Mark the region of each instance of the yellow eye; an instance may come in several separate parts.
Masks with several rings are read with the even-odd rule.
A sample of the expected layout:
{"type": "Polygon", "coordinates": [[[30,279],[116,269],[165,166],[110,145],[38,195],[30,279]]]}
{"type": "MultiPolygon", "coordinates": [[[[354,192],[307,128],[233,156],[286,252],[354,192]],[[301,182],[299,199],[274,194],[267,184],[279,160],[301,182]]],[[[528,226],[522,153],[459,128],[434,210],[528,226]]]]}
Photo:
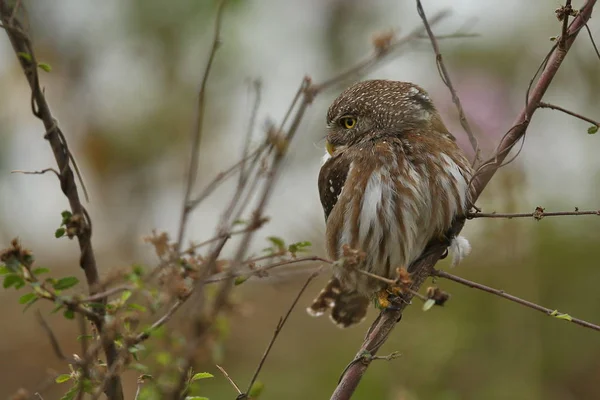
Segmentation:
{"type": "Polygon", "coordinates": [[[343,128],[344,127],[346,129],[351,129],[355,127],[357,122],[357,119],[353,117],[342,117],[340,121],[343,128]]]}

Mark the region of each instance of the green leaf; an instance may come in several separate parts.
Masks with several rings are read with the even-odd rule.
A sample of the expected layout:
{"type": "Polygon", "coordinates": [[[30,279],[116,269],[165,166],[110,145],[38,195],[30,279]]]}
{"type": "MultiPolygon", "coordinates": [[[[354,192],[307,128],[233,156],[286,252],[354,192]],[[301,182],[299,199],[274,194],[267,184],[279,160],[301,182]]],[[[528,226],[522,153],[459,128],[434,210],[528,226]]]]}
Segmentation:
{"type": "Polygon", "coordinates": [[[67,309],[63,312],[63,316],[68,319],[74,319],[75,314],[73,310],[69,309],[67,309]]]}
{"type": "Polygon", "coordinates": [[[6,289],[11,288],[9,287],[15,286],[15,289],[19,289],[25,285],[25,283],[22,277],[16,274],[12,273],[7,275],[6,275],[4,279],[3,286],[6,289]]]}
{"type": "Polygon", "coordinates": [[[237,276],[234,281],[234,285],[237,286],[242,284],[249,279],[249,276],[237,276]]]}
{"type": "Polygon", "coordinates": [[[266,238],[275,246],[280,250],[284,250],[286,248],[285,241],[282,239],[278,237],[274,236],[270,236],[266,238]]]}
{"type": "Polygon", "coordinates": [[[263,383],[259,381],[255,381],[248,393],[248,397],[255,398],[259,397],[264,390],[265,386],[264,383],[263,383]]]}
{"type": "Polygon", "coordinates": [[[142,305],[135,303],[131,303],[127,304],[127,310],[132,310],[139,311],[143,313],[147,312],[147,308],[142,305]]]}
{"type": "Polygon", "coordinates": [[[56,290],[64,290],[72,287],[79,283],[79,280],[75,277],[67,277],[59,279],[56,283],[53,284],[53,288],[56,290]]]}
{"type": "Polygon", "coordinates": [[[192,382],[202,379],[212,378],[215,376],[211,374],[206,372],[200,372],[202,373],[197,373],[192,376],[191,381],[192,382]]]}
{"type": "Polygon", "coordinates": [[[598,132],[599,128],[597,125],[592,125],[594,126],[590,126],[587,131],[588,134],[594,134],[598,132]]]}
{"type": "Polygon", "coordinates": [[[51,72],[52,68],[48,63],[43,62],[39,62],[38,65],[38,67],[46,72],[51,72]]]}
{"type": "Polygon", "coordinates": [[[121,296],[121,302],[124,303],[131,297],[132,293],[131,291],[127,290],[123,292],[121,296]]]}
{"type": "Polygon", "coordinates": [[[19,304],[26,304],[33,300],[37,298],[37,295],[34,293],[27,293],[19,298],[19,304]]]}
{"type": "Polygon", "coordinates": [[[78,386],[77,384],[72,387],[62,396],[60,400],[74,400],[79,390],[78,386]]]}
{"type": "Polygon", "coordinates": [[[295,243],[289,245],[288,247],[288,251],[293,254],[300,252],[306,251],[308,247],[312,246],[311,242],[306,241],[303,241],[295,243]]]}
{"type": "Polygon", "coordinates": [[[25,305],[25,306],[22,311],[24,313],[34,304],[40,299],[37,297],[31,301],[25,305]]]}
{"type": "Polygon", "coordinates": [[[61,374],[55,378],[55,382],[58,383],[63,383],[68,381],[72,378],[70,374],[61,374]]]}
{"type": "Polygon", "coordinates": [[[95,337],[92,335],[87,334],[85,335],[80,335],[75,339],[78,341],[79,341],[85,338],[88,339],[92,339],[95,337]]]}
{"type": "Polygon", "coordinates": [[[55,234],[55,238],[60,238],[64,236],[66,232],[66,229],[61,227],[61,228],[56,229],[55,234]]]}
{"type": "Polygon", "coordinates": [[[50,272],[50,269],[43,267],[39,267],[41,268],[36,268],[32,270],[32,273],[37,276],[41,274],[50,272]]]}
{"type": "Polygon", "coordinates": [[[7,266],[3,265],[1,266],[0,267],[0,276],[8,274],[12,272],[7,266]]]}
{"type": "Polygon", "coordinates": [[[427,311],[431,309],[436,303],[434,299],[428,299],[428,300],[424,302],[423,307],[422,306],[423,311],[427,311]]]}
{"type": "Polygon", "coordinates": [[[22,52],[17,52],[18,56],[23,59],[30,62],[32,61],[32,58],[30,54],[22,52]]]}

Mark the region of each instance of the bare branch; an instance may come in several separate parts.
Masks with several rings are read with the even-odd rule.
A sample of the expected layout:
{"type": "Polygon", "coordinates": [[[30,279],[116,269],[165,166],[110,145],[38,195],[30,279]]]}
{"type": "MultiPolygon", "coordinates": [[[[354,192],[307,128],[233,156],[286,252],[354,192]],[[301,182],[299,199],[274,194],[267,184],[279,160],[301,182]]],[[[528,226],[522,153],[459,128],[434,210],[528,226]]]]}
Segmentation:
{"type": "Polygon", "coordinates": [[[238,395],[242,395],[243,394],[236,383],[233,380],[226,371],[225,369],[218,365],[215,366],[222,372],[222,373],[225,377],[230,383],[234,388],[237,391],[238,395]]]}
{"type": "Polygon", "coordinates": [[[489,287],[440,270],[434,270],[433,275],[434,276],[454,281],[463,285],[489,293],[506,299],[524,306],[544,313],[547,315],[579,325],[593,330],[600,331],[600,326],[571,316],[542,306],[507,293],[502,290],[489,287]]]}
{"type": "Polygon", "coordinates": [[[307,280],[298,293],[296,297],[285,315],[278,323],[273,334],[273,336],[266,349],[249,384],[247,389],[245,393],[245,397],[237,397],[243,399],[248,398],[249,393],[257,378],[278,336],[288,319],[291,313],[302,295],[310,283],[321,271],[317,271],[312,273],[307,280]]]}
{"type": "Polygon", "coordinates": [[[539,105],[540,108],[547,108],[560,111],[567,114],[587,122],[598,127],[600,127],[600,122],[594,120],[559,106],[544,102],[540,102],[539,105]]]}
{"type": "Polygon", "coordinates": [[[560,216],[577,216],[596,215],[600,215],[600,210],[579,211],[578,208],[574,211],[550,212],[546,212],[544,208],[538,206],[535,211],[531,213],[488,213],[476,212],[467,214],[467,219],[486,218],[505,218],[509,219],[516,218],[533,218],[537,220],[540,220],[545,217],[560,216]]]}
{"type": "Polygon", "coordinates": [[[458,110],[460,123],[467,134],[471,145],[475,153],[473,163],[473,165],[481,163],[481,154],[478,142],[469,124],[461,104],[460,99],[451,81],[449,74],[443,61],[442,55],[439,48],[436,37],[433,32],[424,11],[420,0],[416,1],[418,14],[422,20],[432,45],[436,58],[436,62],[440,76],[445,85],[447,86],[451,94],[453,102],[458,110]]]}
{"type": "Polygon", "coordinates": [[[48,172],[53,172],[59,179],[60,180],[61,178],[59,172],[52,168],[47,168],[42,170],[36,171],[16,170],[12,170],[11,173],[20,173],[25,174],[40,175],[44,174],[48,172]]]}
{"type": "Polygon", "coordinates": [[[52,330],[43,317],[39,310],[36,310],[36,317],[38,321],[44,330],[50,341],[53,350],[56,356],[61,360],[69,362],[75,364],[74,360],[67,358],[64,354],[57,339],[52,330]]]}
{"type": "Polygon", "coordinates": [[[181,215],[177,242],[178,250],[181,248],[189,215],[191,210],[189,202],[198,171],[198,159],[204,119],[205,97],[206,87],[216,53],[221,41],[220,36],[221,26],[224,8],[227,1],[221,0],[218,5],[217,14],[215,25],[214,36],[208,60],[203,74],[198,96],[197,110],[193,129],[191,133],[191,149],[190,162],[187,171],[187,179],[181,215]]]}

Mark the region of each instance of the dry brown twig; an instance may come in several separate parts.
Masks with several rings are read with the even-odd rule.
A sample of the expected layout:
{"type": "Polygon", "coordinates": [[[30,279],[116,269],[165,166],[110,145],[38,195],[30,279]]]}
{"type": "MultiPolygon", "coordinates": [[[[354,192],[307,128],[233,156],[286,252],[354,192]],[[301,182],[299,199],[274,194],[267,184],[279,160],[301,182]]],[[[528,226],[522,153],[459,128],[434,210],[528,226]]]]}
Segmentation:
{"type": "Polygon", "coordinates": [[[476,212],[468,213],[467,219],[488,218],[504,218],[508,219],[517,218],[532,218],[536,220],[540,220],[545,217],[562,216],[581,216],[600,215],[600,210],[591,210],[581,211],[577,209],[573,211],[549,212],[545,211],[545,209],[541,207],[537,207],[535,211],[531,213],[495,213],[497,212],[490,213],[476,212]]]}
{"type": "Polygon", "coordinates": [[[541,312],[547,315],[579,325],[593,330],[600,331],[600,326],[581,319],[575,318],[567,314],[559,312],[555,309],[550,309],[507,293],[502,290],[493,288],[476,282],[471,281],[455,275],[450,274],[444,271],[438,270],[434,270],[432,274],[434,276],[453,281],[468,287],[480,290],[503,298],[521,305],[541,312]]]}
{"type": "Polygon", "coordinates": [[[456,107],[459,114],[459,118],[461,125],[467,134],[470,143],[474,151],[474,158],[472,164],[477,166],[481,161],[481,153],[478,141],[471,128],[465,114],[458,95],[453,85],[446,67],[435,36],[428,21],[420,0],[416,0],[416,4],[418,13],[426,30],[435,54],[438,71],[443,82],[447,87],[451,94],[452,100],[456,107]]]}
{"type": "Polygon", "coordinates": [[[599,128],[600,128],[600,122],[584,116],[556,105],[544,102],[540,102],[539,105],[540,108],[546,108],[555,110],[560,111],[569,115],[587,122],[599,128]]]}
{"type": "MultiPolygon", "coordinates": [[[[550,51],[539,78],[529,94],[525,106],[502,141],[496,155],[485,164],[485,169],[480,169],[476,177],[473,181],[474,195],[473,202],[477,199],[495,173],[502,164],[509,152],[525,133],[532,117],[578,34],[590,18],[596,1],[592,0],[587,0],[567,29],[563,46],[554,46],[550,51]]],[[[402,315],[404,309],[412,297],[412,293],[408,293],[403,296],[405,301],[397,305],[399,310],[387,310],[382,312],[370,328],[364,341],[354,359],[345,370],[340,379],[339,383],[331,397],[332,400],[350,399],[370,363],[370,359],[364,359],[365,353],[372,357],[385,342],[402,315]]],[[[417,291],[433,271],[433,267],[445,251],[445,244],[433,244],[420,259],[411,265],[410,270],[413,282],[412,289],[417,291]]],[[[454,233],[459,233],[465,221],[457,221],[452,228],[454,233]]]]}

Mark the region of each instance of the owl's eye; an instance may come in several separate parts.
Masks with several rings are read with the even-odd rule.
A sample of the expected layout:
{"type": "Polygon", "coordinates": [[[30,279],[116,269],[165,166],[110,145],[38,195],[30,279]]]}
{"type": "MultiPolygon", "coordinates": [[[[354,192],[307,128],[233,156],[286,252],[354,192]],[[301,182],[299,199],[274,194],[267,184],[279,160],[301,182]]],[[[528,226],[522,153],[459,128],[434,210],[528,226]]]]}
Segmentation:
{"type": "Polygon", "coordinates": [[[343,117],[340,119],[340,123],[343,128],[347,129],[351,129],[355,127],[357,122],[357,119],[354,117],[343,117]]]}

